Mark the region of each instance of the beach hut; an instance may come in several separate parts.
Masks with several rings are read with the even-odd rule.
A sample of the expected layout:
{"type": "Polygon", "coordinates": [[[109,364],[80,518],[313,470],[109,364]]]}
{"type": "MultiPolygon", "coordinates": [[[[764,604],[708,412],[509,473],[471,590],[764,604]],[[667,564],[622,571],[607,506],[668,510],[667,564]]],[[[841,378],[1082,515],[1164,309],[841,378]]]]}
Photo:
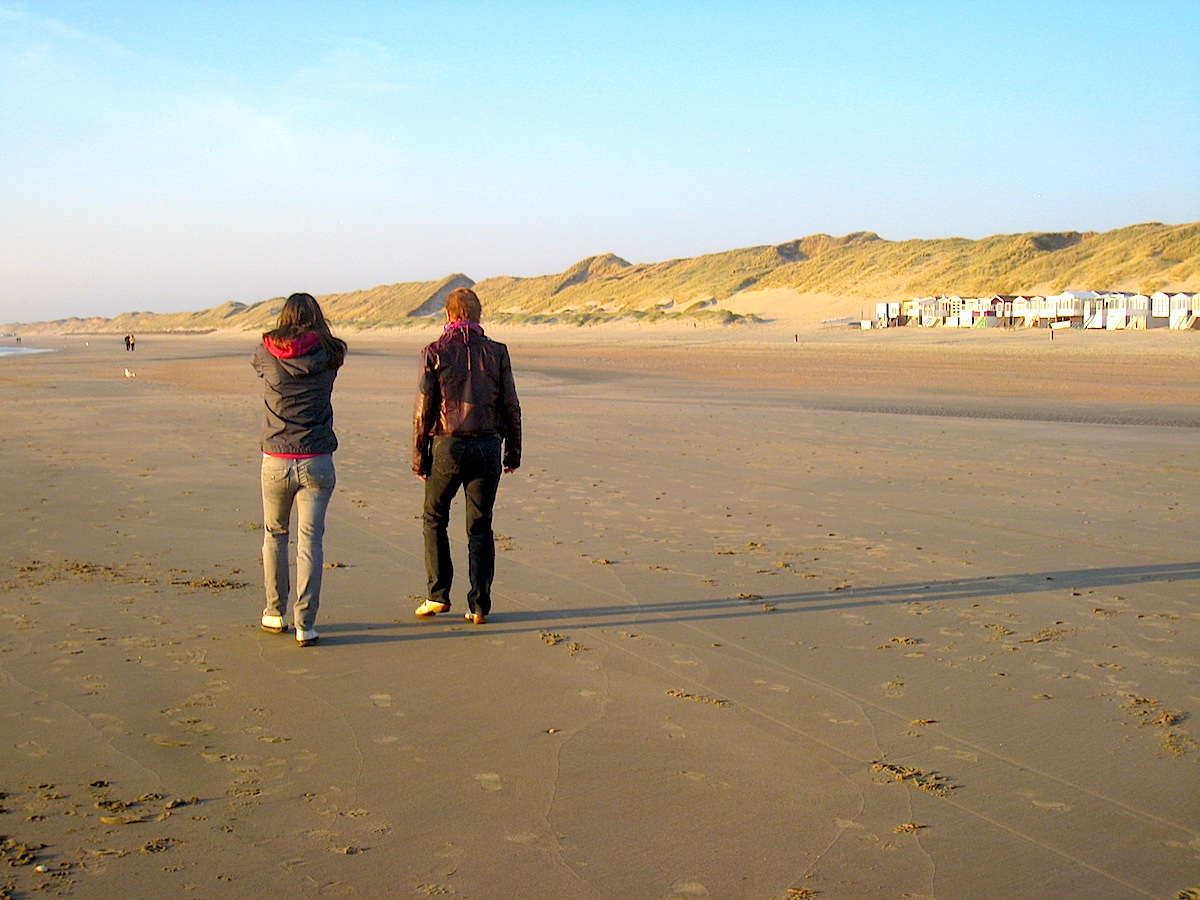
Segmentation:
{"type": "Polygon", "coordinates": [[[959,327],[974,327],[983,313],[991,298],[967,297],[962,299],[962,306],[959,317],[959,327]]]}
{"type": "Polygon", "coordinates": [[[1110,330],[1119,330],[1134,327],[1131,323],[1132,319],[1130,301],[1132,295],[1121,292],[1113,292],[1103,295],[1100,299],[1106,304],[1106,318],[1105,329],[1110,330]]]}
{"type": "Polygon", "coordinates": [[[1151,303],[1149,296],[1139,293],[1125,293],[1127,316],[1126,328],[1145,329],[1150,327],[1151,303]]]}
{"type": "Polygon", "coordinates": [[[1161,309],[1162,305],[1166,305],[1167,313],[1168,327],[1175,329],[1187,329],[1197,327],[1196,321],[1200,314],[1200,294],[1191,292],[1181,292],[1171,293],[1159,291],[1151,295],[1152,306],[1156,304],[1161,309]]]}
{"type": "MultiPolygon", "coordinates": [[[[1163,295],[1161,299],[1157,299],[1158,293],[1145,298],[1150,310],[1147,319],[1147,327],[1153,328],[1160,327],[1167,327],[1169,323],[1170,307],[1169,296],[1163,295]]],[[[1146,295],[1136,295],[1144,297],[1146,295]]]]}
{"type": "Polygon", "coordinates": [[[1058,295],[1047,295],[1033,298],[1032,307],[1035,313],[1032,324],[1036,327],[1047,327],[1057,319],[1058,295]]]}
{"type": "Polygon", "coordinates": [[[1105,299],[1099,297],[1083,301],[1082,305],[1083,315],[1083,325],[1085,329],[1106,329],[1108,304],[1105,299]]]}
{"type": "Polygon", "coordinates": [[[948,313],[948,307],[943,297],[928,296],[916,300],[919,311],[919,322],[921,327],[936,327],[943,324],[948,313]]]}
{"type": "Polygon", "coordinates": [[[1181,304],[1186,304],[1190,310],[1190,314],[1181,326],[1184,328],[1200,328],[1200,293],[1187,293],[1183,294],[1173,295],[1172,300],[1173,305],[1176,301],[1175,298],[1178,297],[1181,304]]]}
{"type": "Polygon", "coordinates": [[[1014,324],[1024,327],[1031,327],[1036,324],[1037,313],[1042,298],[1030,295],[1018,295],[1012,299],[1012,316],[1014,324]]]}
{"type": "Polygon", "coordinates": [[[1200,327],[1200,293],[1180,293],[1171,296],[1172,311],[1177,301],[1182,307],[1186,307],[1189,311],[1187,316],[1181,320],[1180,328],[1195,328],[1200,327]]]}
{"type": "Polygon", "coordinates": [[[960,318],[963,314],[964,308],[964,299],[960,296],[955,295],[941,298],[945,309],[943,324],[948,327],[958,327],[960,323],[960,318]]]}
{"type": "Polygon", "coordinates": [[[905,304],[899,301],[891,301],[889,302],[877,302],[876,307],[876,321],[878,327],[893,327],[908,324],[904,312],[905,304]]]}
{"type": "Polygon", "coordinates": [[[1091,300],[1096,300],[1100,295],[1092,291],[1084,291],[1068,290],[1052,298],[1047,298],[1048,301],[1053,301],[1053,322],[1059,323],[1066,322],[1083,325],[1084,320],[1084,302],[1091,300]]]}
{"type": "Polygon", "coordinates": [[[997,319],[997,324],[1008,326],[1013,325],[1013,303],[1016,298],[1014,295],[1001,295],[997,294],[992,296],[991,301],[992,308],[997,319]]]}

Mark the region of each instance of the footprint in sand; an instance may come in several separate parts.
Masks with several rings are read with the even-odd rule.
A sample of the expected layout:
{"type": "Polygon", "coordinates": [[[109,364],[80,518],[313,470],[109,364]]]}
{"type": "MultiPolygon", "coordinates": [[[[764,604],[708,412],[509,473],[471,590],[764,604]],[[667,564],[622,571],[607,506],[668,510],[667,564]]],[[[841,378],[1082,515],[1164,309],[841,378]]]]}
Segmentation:
{"type": "Polygon", "coordinates": [[[671,885],[671,892],[665,895],[665,900],[692,900],[692,898],[706,898],[712,895],[702,883],[685,881],[677,881],[671,885]]]}
{"type": "Polygon", "coordinates": [[[1069,812],[1073,808],[1066,802],[1039,799],[1032,791],[1023,790],[1017,792],[1017,795],[1025,799],[1038,808],[1052,812],[1069,812]]]}
{"type": "Polygon", "coordinates": [[[943,746],[938,746],[937,749],[942,750],[949,750],[954,759],[967,762],[979,762],[980,759],[978,755],[966,750],[951,750],[951,748],[943,746]]]}
{"type": "Polygon", "coordinates": [[[89,722],[93,724],[103,734],[123,733],[122,724],[120,719],[114,715],[103,713],[90,713],[88,717],[89,722]]]}
{"type": "Polygon", "coordinates": [[[679,739],[686,738],[686,731],[680,726],[671,722],[667,722],[662,725],[663,730],[667,731],[667,737],[671,739],[679,739]]]}
{"type": "Polygon", "coordinates": [[[1061,802],[1030,799],[1034,806],[1052,812],[1068,812],[1072,810],[1068,804],[1061,802]]]}
{"type": "Polygon", "coordinates": [[[434,851],[434,855],[443,859],[462,859],[465,855],[465,850],[454,845],[448,843],[443,845],[434,851]]]}
{"type": "Polygon", "coordinates": [[[504,840],[514,843],[525,845],[532,845],[538,839],[538,835],[533,832],[520,832],[522,833],[506,834],[504,840]]]}
{"type": "Polygon", "coordinates": [[[769,684],[764,681],[759,681],[755,683],[767,685],[767,689],[773,692],[782,693],[791,693],[791,688],[786,685],[776,683],[774,684],[769,684]]]}
{"type": "Polygon", "coordinates": [[[187,741],[176,740],[167,735],[155,734],[144,734],[143,737],[149,742],[161,747],[172,748],[187,747],[191,743],[187,741]]]}
{"type": "Polygon", "coordinates": [[[473,776],[476,781],[483,790],[491,792],[500,791],[502,787],[500,775],[493,773],[480,773],[473,776]]]}
{"type": "Polygon", "coordinates": [[[199,719],[195,718],[185,718],[172,721],[172,725],[181,729],[198,734],[206,734],[216,730],[217,726],[210,723],[206,723],[199,719]]]}

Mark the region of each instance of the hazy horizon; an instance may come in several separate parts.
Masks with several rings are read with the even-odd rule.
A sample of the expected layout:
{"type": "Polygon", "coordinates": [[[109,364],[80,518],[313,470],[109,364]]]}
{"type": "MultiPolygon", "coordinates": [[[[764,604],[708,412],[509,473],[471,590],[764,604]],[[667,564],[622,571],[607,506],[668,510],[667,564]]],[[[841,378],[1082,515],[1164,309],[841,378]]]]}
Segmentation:
{"type": "Polygon", "coordinates": [[[1036,231],[1104,231],[1150,221],[1181,224],[1200,220],[1199,111],[1195,76],[1166,62],[1190,58],[1200,34],[1200,9],[1188,3],[991,4],[979,9],[943,3],[817,5],[805,3],[430,3],[294,4],[0,2],[0,86],[5,120],[0,322],[195,310],[230,301],[250,303],[300,290],[323,294],[467,273],[473,279],[558,273],[586,256],[610,252],[638,264],[826,234],[874,231],[890,241],[1036,231]]]}

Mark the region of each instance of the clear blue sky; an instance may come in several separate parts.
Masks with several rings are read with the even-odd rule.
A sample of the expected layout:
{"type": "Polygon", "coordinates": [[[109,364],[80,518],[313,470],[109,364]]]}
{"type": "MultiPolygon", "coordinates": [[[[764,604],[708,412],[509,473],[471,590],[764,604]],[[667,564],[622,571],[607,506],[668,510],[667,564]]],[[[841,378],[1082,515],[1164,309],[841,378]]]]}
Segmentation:
{"type": "Polygon", "coordinates": [[[191,310],[306,291],[318,294],[447,276],[538,275],[562,271],[586,256],[611,251],[633,262],[652,262],[826,233],[869,230],[891,240],[1058,230],[1106,230],[1146,221],[1200,221],[1200,3],[1168,0],[997,2],[718,2],[527,2],[231,0],[0,0],[0,322],[150,310],[191,310]]]}

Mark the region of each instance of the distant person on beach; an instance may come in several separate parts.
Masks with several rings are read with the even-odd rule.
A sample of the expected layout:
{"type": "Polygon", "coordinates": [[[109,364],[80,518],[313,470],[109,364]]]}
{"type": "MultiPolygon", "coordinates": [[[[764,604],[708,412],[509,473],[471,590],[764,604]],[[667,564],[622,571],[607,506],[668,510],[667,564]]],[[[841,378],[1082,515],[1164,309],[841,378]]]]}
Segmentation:
{"type": "Polygon", "coordinates": [[[423,349],[414,409],[413,471],[425,484],[423,528],[428,597],[415,611],[417,616],[430,616],[450,610],[453,572],[448,533],[451,502],[461,486],[465,495],[469,576],[468,609],[463,618],[480,626],[491,611],[491,591],[495,565],[495,551],[492,527],[493,508],[502,472],[511,473],[520,466],[522,447],[521,413],[507,347],[486,337],[480,324],[481,304],[475,292],[465,287],[450,292],[445,302],[446,322],[442,336],[423,349]]]}
{"type": "Polygon", "coordinates": [[[130,334],[128,340],[128,350],[131,351],[135,350],[136,339],[134,335],[130,334]]]}
{"type": "Polygon", "coordinates": [[[252,365],[264,382],[264,420],[261,435],[262,462],[261,475],[264,532],[263,554],[266,602],[260,625],[270,633],[284,633],[290,588],[288,562],[289,523],[293,506],[297,509],[296,598],[292,613],[296,639],[301,647],[317,643],[316,625],[323,571],[323,540],[325,516],[336,481],[333,454],[338,444],[333,428],[332,390],[337,373],[344,361],[347,344],[333,336],[317,301],[310,294],[296,293],[287,298],[275,329],[266,333],[253,355],[252,365]]]}
{"type": "Polygon", "coordinates": [[[126,349],[129,352],[132,348],[132,336],[128,334],[124,336],[124,341],[126,349]]]}

